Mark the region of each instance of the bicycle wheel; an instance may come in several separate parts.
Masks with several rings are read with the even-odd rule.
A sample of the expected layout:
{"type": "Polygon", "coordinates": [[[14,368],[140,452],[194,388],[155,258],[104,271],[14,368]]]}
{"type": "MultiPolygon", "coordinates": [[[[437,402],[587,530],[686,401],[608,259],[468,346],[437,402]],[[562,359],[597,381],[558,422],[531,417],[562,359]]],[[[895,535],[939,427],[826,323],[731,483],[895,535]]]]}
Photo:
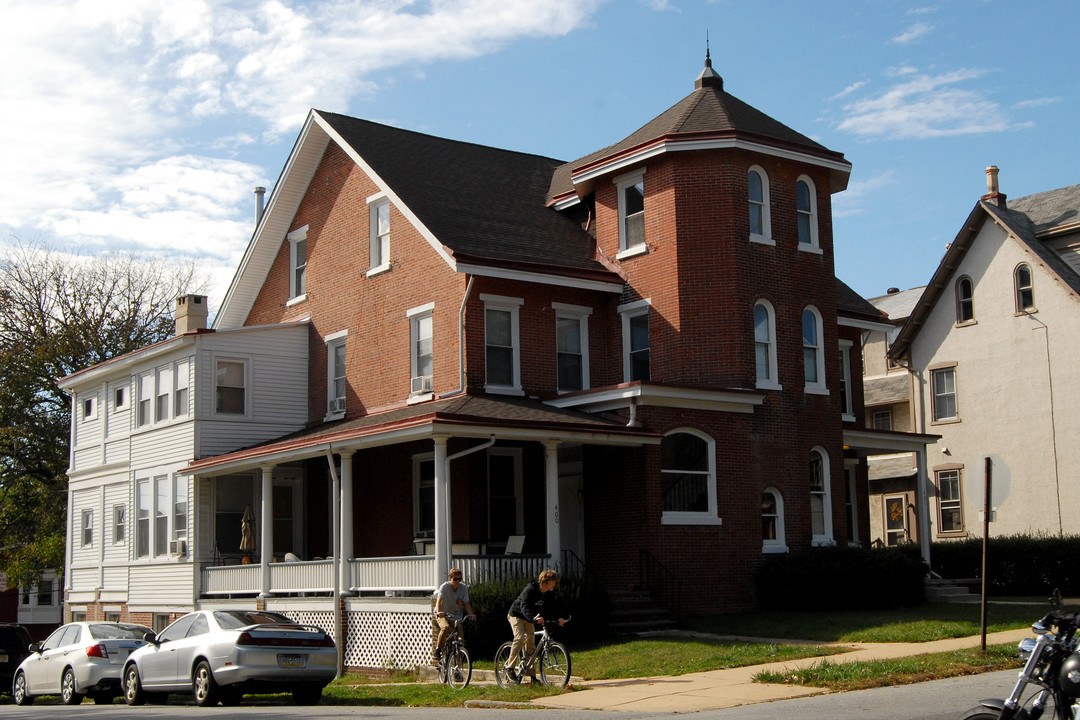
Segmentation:
{"type": "Polygon", "coordinates": [[[448,656],[446,660],[446,681],[453,689],[460,689],[465,687],[471,682],[472,668],[472,662],[468,651],[460,644],[447,648],[448,656]]]}
{"type": "Polygon", "coordinates": [[[506,668],[506,664],[509,659],[512,642],[505,642],[496,651],[494,663],[494,670],[497,683],[499,687],[504,688],[508,687],[512,684],[515,684],[515,680],[509,675],[506,668]]]}
{"type": "Polygon", "coordinates": [[[569,681],[571,673],[571,660],[566,648],[560,643],[551,641],[543,651],[539,659],[541,682],[547,686],[562,688],[566,687],[569,681]]]}

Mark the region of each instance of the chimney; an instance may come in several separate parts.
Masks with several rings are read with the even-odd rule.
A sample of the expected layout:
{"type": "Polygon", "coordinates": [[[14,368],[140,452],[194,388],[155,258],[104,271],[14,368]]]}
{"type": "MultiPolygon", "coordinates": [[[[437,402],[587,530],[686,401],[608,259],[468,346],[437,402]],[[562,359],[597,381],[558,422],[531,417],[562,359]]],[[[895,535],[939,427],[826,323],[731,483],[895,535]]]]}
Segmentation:
{"type": "Polygon", "coordinates": [[[190,294],[176,298],[175,323],[175,335],[179,336],[187,333],[206,329],[208,313],[206,296],[190,294]]]}
{"type": "Polygon", "coordinates": [[[267,188],[260,186],[254,187],[254,193],[256,197],[256,228],[261,221],[264,211],[264,196],[267,188]]]}
{"type": "Polygon", "coordinates": [[[981,197],[982,200],[995,204],[1002,209],[1007,209],[1006,201],[1008,197],[1003,193],[999,192],[998,175],[1000,169],[996,166],[992,165],[987,167],[985,172],[987,177],[987,194],[981,197]]]}

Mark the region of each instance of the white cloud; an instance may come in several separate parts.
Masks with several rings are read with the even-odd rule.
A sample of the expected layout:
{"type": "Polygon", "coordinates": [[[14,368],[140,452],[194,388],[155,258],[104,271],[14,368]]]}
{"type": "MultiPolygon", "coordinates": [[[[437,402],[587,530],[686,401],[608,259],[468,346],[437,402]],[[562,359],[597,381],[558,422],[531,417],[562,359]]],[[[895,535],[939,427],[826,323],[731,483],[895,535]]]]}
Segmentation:
{"type": "Polygon", "coordinates": [[[1012,106],[1017,109],[1028,108],[1041,107],[1054,104],[1061,102],[1064,99],[1056,95],[1055,97],[1050,97],[1034,98],[1017,102],[1012,106]]]}
{"type": "Polygon", "coordinates": [[[903,33],[893,38],[890,42],[902,44],[912,42],[921,38],[933,30],[934,26],[924,22],[920,22],[914,24],[903,33]]]}
{"type": "Polygon", "coordinates": [[[846,190],[834,196],[832,203],[833,217],[846,217],[863,213],[863,202],[870,199],[879,191],[898,184],[894,172],[890,170],[865,180],[850,182],[846,190]]]}
{"type": "Polygon", "coordinates": [[[869,81],[858,81],[849,85],[840,92],[829,98],[831,100],[840,99],[849,95],[866,85],[869,81]]]}
{"type": "Polygon", "coordinates": [[[989,99],[979,90],[964,89],[956,86],[979,77],[984,73],[977,70],[959,70],[938,75],[903,72],[904,80],[877,96],[859,100],[845,106],[843,110],[846,118],[839,123],[838,128],[867,139],[918,139],[1002,131],[1012,127],[1008,118],[997,103],[989,99]]]}

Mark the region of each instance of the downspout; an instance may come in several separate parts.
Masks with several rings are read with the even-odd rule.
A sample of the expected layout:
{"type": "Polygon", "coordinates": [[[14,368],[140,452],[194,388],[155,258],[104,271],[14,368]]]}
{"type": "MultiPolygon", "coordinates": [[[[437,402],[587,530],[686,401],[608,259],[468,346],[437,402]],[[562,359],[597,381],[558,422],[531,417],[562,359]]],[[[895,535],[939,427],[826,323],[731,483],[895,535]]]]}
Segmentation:
{"type": "MultiPolygon", "coordinates": [[[[332,545],[333,555],[337,563],[346,562],[346,558],[341,557],[340,548],[339,518],[341,513],[340,492],[340,481],[334,461],[332,447],[326,453],[333,489],[332,493],[334,505],[332,513],[332,545]]],[[[341,575],[338,568],[334,567],[333,615],[334,623],[333,631],[337,652],[336,673],[335,680],[342,675],[344,637],[341,610],[341,575]]]]}
{"type": "Polygon", "coordinates": [[[464,341],[464,329],[465,313],[467,304],[475,277],[474,275],[470,275],[461,304],[459,312],[459,385],[458,389],[439,395],[439,399],[441,399],[463,393],[466,387],[465,366],[464,341]]]}
{"type": "Polygon", "coordinates": [[[1063,524],[1062,513],[1060,472],[1058,450],[1058,440],[1056,430],[1056,424],[1051,355],[1049,343],[1049,327],[1029,311],[1024,314],[1038,324],[1044,331],[1044,339],[1047,361],[1048,387],[1049,396],[1051,435],[1053,451],[1053,459],[1059,531],[1059,537],[1063,537],[1063,524]]]}

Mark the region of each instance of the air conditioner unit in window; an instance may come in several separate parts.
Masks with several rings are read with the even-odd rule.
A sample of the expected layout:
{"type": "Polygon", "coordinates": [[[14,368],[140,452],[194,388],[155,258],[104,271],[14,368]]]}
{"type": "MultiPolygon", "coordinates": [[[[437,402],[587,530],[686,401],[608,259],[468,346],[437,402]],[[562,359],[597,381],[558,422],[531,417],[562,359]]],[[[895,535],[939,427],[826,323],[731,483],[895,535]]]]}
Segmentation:
{"type": "Polygon", "coordinates": [[[431,392],[433,385],[432,380],[434,379],[430,376],[421,376],[413,377],[411,381],[411,394],[417,394],[431,392]]]}
{"type": "Polygon", "coordinates": [[[169,554],[178,557],[185,557],[187,553],[186,538],[182,538],[169,542],[169,554]]]}
{"type": "Polygon", "coordinates": [[[345,412],[345,398],[332,398],[328,404],[328,412],[332,413],[345,412]]]}

